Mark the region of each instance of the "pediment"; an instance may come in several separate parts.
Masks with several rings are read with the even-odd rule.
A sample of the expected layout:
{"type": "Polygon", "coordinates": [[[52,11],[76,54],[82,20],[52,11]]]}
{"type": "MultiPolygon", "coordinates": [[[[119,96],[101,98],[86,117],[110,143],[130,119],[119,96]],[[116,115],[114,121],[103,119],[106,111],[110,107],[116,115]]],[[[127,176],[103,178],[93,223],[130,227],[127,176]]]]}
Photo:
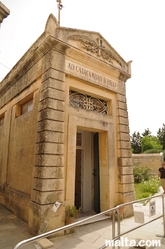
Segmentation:
{"type": "Polygon", "coordinates": [[[111,65],[114,67],[126,72],[126,73],[130,74],[130,64],[125,62],[125,61],[117,52],[106,40],[104,37],[102,37],[100,33],[74,29],[69,29],[61,27],[57,29],[58,39],[62,40],[72,46],[78,49],[83,51],[83,52],[95,57],[99,60],[103,61],[103,62],[111,65]]]}
{"type": "Polygon", "coordinates": [[[102,60],[103,60],[108,63],[112,64],[116,66],[123,67],[123,62],[121,58],[114,52],[113,48],[107,45],[104,39],[99,35],[95,37],[94,36],[92,40],[88,35],[80,34],[75,34],[77,35],[72,35],[68,36],[68,43],[71,43],[73,46],[73,44],[80,49],[82,49],[86,52],[91,54],[102,60]]]}
{"type": "MultiPolygon", "coordinates": [[[[52,27],[52,23],[54,22],[54,32],[51,34],[54,36],[58,39],[63,41],[71,46],[76,48],[88,54],[97,58],[97,59],[102,61],[122,70],[131,75],[130,70],[130,62],[126,63],[125,61],[117,52],[106,40],[104,37],[102,37],[100,33],[96,32],[89,31],[76,29],[67,28],[58,26],[57,22],[55,17],[53,18],[51,13],[51,19],[50,16],[51,22],[49,21],[52,27]]],[[[47,24],[47,30],[49,30],[48,25],[47,24]]],[[[50,29],[53,30],[52,28],[50,29]]]]}

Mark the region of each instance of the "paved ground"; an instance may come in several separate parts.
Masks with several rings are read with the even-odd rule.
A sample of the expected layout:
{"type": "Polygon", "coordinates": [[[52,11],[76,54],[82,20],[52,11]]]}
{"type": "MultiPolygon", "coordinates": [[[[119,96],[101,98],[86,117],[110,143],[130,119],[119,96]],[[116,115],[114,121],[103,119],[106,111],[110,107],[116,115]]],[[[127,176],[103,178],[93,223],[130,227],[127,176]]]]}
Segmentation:
{"type": "MultiPolygon", "coordinates": [[[[52,245],[50,249],[88,249],[97,249],[102,247],[105,243],[105,241],[111,239],[112,235],[112,222],[110,218],[90,224],[87,224],[76,228],[74,233],[68,234],[61,236],[48,238],[52,245]]],[[[0,249],[13,249],[16,244],[22,240],[27,239],[31,237],[27,230],[27,225],[17,218],[10,212],[6,209],[0,206],[0,249]]],[[[156,248],[165,249],[165,238],[160,237],[156,235],[163,235],[163,218],[161,218],[147,225],[146,225],[121,237],[127,241],[134,240],[160,240],[161,244],[161,247],[151,246],[146,247],[148,248],[156,248]]],[[[140,224],[134,222],[134,217],[130,218],[126,218],[121,221],[121,231],[122,233],[140,224]]],[[[160,215],[162,211],[161,198],[157,196],[156,201],[156,215],[160,215]]],[[[25,246],[19,247],[25,249],[39,249],[44,248],[37,242],[25,246]]],[[[152,218],[148,215],[148,205],[143,210],[145,214],[145,221],[146,221],[152,218]]],[[[130,246],[126,246],[126,241],[124,245],[120,248],[130,248],[130,246]]],[[[111,248],[110,246],[106,248],[111,248]]]]}

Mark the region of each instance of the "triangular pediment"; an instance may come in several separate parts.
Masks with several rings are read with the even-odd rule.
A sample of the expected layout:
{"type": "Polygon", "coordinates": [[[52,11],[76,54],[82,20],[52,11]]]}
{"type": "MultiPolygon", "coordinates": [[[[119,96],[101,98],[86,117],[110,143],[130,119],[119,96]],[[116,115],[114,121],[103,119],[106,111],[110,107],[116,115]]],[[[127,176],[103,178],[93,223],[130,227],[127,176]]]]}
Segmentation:
{"type": "Polygon", "coordinates": [[[71,29],[60,28],[61,30],[57,33],[60,35],[59,39],[64,40],[69,44],[83,51],[84,52],[96,57],[101,60],[107,63],[114,65],[116,67],[118,67],[123,68],[126,63],[121,57],[113,48],[100,34],[100,33],[81,30],[77,30],[71,29]]]}
{"type": "Polygon", "coordinates": [[[48,19],[47,25],[46,26],[46,30],[49,30],[49,36],[52,30],[52,35],[56,37],[58,39],[70,45],[71,46],[76,48],[90,55],[91,56],[93,56],[102,61],[120,69],[125,72],[130,73],[130,62],[126,63],[125,61],[117,52],[107,41],[100,33],[91,31],[82,30],[69,28],[61,27],[59,26],[55,17],[51,14],[48,19]]]}

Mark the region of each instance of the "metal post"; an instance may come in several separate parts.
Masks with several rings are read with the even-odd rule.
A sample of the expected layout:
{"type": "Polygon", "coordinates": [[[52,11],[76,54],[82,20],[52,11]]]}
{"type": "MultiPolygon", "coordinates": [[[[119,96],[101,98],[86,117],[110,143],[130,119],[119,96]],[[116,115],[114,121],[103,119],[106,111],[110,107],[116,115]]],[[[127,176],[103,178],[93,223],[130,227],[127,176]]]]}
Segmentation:
{"type": "Polygon", "coordinates": [[[58,4],[57,3],[58,9],[58,23],[60,27],[60,13],[63,7],[62,2],[61,4],[61,0],[57,0],[58,4]]]}
{"type": "MultiPolygon", "coordinates": [[[[117,216],[118,214],[117,227],[118,235],[117,236],[119,241],[120,239],[120,235],[121,237],[120,232],[121,232],[120,229],[120,216],[119,207],[117,207],[117,216]]],[[[120,249],[120,246],[117,247],[120,249]]]]}
{"type": "Polygon", "coordinates": [[[163,235],[157,234],[156,235],[157,237],[161,237],[165,238],[165,210],[164,199],[164,195],[160,196],[162,197],[162,210],[163,224],[163,235]]]}
{"type": "Polygon", "coordinates": [[[164,196],[162,196],[162,204],[163,218],[163,234],[164,236],[162,237],[165,237],[165,209],[164,200],[164,196]]]}

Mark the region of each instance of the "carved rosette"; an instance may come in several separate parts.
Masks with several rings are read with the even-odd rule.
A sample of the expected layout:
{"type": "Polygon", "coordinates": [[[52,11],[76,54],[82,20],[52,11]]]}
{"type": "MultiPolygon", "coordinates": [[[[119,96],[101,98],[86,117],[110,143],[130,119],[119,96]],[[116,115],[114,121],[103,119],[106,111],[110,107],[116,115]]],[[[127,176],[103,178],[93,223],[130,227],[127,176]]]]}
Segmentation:
{"type": "Polygon", "coordinates": [[[107,114],[108,112],[108,103],[106,101],[90,96],[80,93],[72,91],[70,91],[69,102],[69,104],[75,108],[85,109],[85,110],[89,111],[93,111],[98,113],[107,114]]]}
{"type": "Polygon", "coordinates": [[[67,38],[71,40],[76,40],[81,42],[82,46],[82,48],[86,50],[86,51],[90,51],[92,53],[96,53],[98,57],[102,57],[103,59],[108,61],[109,63],[113,64],[113,61],[111,60],[115,60],[122,68],[123,66],[123,64],[118,56],[114,54],[114,52],[108,49],[107,49],[103,46],[102,45],[102,41],[99,37],[96,42],[86,36],[82,35],[72,35],[67,38]]]}

